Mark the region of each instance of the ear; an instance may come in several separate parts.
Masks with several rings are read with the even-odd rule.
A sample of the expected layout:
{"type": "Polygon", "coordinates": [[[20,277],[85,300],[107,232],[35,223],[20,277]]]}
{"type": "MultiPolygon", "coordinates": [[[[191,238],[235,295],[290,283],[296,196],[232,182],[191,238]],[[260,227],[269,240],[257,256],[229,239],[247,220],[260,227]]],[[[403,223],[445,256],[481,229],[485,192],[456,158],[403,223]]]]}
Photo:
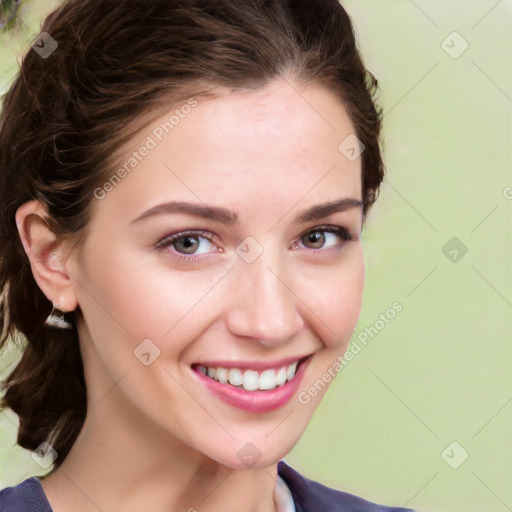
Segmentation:
{"type": "Polygon", "coordinates": [[[17,209],[15,218],[20,238],[29,259],[34,278],[39,287],[49,300],[59,309],[65,313],[74,310],[77,305],[77,300],[72,279],[66,269],[66,261],[69,254],[69,242],[57,236],[51,229],[47,220],[49,216],[43,203],[34,200],[25,203],[17,209]]]}

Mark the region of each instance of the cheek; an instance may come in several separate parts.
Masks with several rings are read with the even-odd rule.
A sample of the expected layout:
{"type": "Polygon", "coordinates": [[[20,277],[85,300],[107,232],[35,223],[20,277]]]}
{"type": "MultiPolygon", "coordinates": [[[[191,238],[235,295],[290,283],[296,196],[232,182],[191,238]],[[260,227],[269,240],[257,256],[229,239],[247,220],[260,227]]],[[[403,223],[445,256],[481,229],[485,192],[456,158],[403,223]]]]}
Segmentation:
{"type": "Polygon", "coordinates": [[[361,310],[364,289],[365,271],[362,248],[355,258],[351,259],[323,276],[322,287],[317,286],[315,295],[311,295],[309,300],[315,313],[309,316],[314,323],[314,329],[323,345],[309,366],[297,398],[307,419],[312,416],[340,368],[340,363],[354,332],[361,310]]]}
{"type": "Polygon", "coordinates": [[[105,247],[101,254],[89,254],[86,265],[75,270],[79,283],[87,283],[87,287],[78,286],[79,303],[84,315],[92,340],[103,360],[119,366],[118,371],[123,371],[133,363],[133,351],[145,339],[152,340],[163,355],[180,352],[201,328],[198,317],[206,319],[204,312],[204,299],[211,293],[214,286],[228,269],[221,268],[207,271],[179,271],[171,269],[161,262],[156,263],[152,255],[145,258],[131,249],[112,251],[105,247]]]}
{"type": "Polygon", "coordinates": [[[361,311],[365,278],[365,271],[362,247],[356,247],[350,258],[339,265],[330,269],[325,269],[318,273],[315,282],[309,281],[304,281],[300,297],[305,297],[304,302],[311,311],[308,315],[324,345],[328,348],[334,349],[338,352],[344,350],[348,344],[353,334],[361,311]]]}
{"type": "Polygon", "coordinates": [[[204,283],[197,280],[193,286],[192,274],[167,271],[163,265],[157,265],[153,258],[142,256],[131,248],[110,252],[106,247],[102,254],[93,254],[88,260],[87,267],[81,268],[80,279],[84,282],[88,283],[86,293],[81,293],[83,299],[98,315],[108,317],[134,337],[154,335],[158,337],[171,328],[176,318],[182,317],[193,302],[198,300],[205,291],[204,283]]]}

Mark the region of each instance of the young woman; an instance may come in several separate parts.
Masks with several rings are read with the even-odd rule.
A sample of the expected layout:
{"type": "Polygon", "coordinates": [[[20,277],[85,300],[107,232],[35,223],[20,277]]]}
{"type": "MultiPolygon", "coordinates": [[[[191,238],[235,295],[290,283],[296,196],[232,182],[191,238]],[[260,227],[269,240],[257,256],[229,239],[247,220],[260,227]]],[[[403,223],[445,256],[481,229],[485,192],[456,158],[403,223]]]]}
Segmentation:
{"type": "Polygon", "coordinates": [[[18,443],[54,464],[47,476],[29,479],[0,493],[1,512],[177,511],[222,512],[394,511],[308,480],[281,460],[297,442],[341,363],[361,310],[365,268],[360,234],[368,210],[376,200],[384,172],[379,143],[381,115],[372,98],[378,84],[361,62],[349,17],[336,0],[287,1],[283,0],[138,0],[128,1],[68,0],[46,19],[41,34],[25,57],[20,74],[5,97],[0,125],[2,341],[23,338],[23,357],[6,381],[3,403],[20,417],[18,443]]]}

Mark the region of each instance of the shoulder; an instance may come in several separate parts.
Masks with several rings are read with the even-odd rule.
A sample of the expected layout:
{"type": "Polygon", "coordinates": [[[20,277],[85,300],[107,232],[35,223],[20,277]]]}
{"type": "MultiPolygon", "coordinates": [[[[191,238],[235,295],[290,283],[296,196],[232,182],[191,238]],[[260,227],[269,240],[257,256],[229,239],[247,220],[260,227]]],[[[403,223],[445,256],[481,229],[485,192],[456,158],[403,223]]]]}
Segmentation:
{"type": "Polygon", "coordinates": [[[373,503],[351,494],[329,488],[319,483],[302,476],[283,461],[278,462],[278,473],[288,486],[292,495],[296,508],[296,512],[323,512],[328,510],[330,512],[413,512],[412,510],[398,507],[396,508],[384,506],[373,503]]]}
{"type": "Polygon", "coordinates": [[[32,477],[23,481],[19,484],[15,486],[6,488],[0,491],[0,512],[53,512],[46,498],[42,487],[39,481],[36,477],[32,477]]]}

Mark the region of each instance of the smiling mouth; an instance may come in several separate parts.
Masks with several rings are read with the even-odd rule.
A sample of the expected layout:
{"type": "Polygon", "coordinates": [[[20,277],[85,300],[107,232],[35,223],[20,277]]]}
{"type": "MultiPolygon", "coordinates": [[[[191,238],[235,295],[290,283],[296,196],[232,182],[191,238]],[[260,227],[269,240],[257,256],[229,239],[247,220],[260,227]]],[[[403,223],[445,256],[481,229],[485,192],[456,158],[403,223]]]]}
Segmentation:
{"type": "Polygon", "coordinates": [[[246,369],[233,367],[229,368],[223,367],[211,367],[200,364],[194,364],[193,368],[207,377],[222,384],[227,384],[236,388],[248,391],[270,391],[283,386],[294,378],[298,368],[309,356],[295,361],[290,364],[274,368],[269,368],[264,370],[246,369]]]}

